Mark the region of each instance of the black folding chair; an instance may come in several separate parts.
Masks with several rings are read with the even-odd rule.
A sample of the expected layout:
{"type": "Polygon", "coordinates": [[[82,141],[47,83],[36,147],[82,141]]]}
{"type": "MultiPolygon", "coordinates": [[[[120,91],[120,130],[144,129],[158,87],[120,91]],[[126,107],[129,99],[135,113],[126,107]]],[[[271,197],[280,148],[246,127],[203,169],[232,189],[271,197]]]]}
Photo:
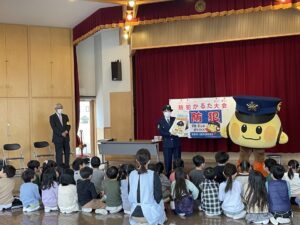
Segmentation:
{"type": "Polygon", "coordinates": [[[7,144],[3,145],[3,153],[4,161],[6,165],[12,165],[16,168],[17,172],[17,175],[20,175],[25,169],[24,158],[22,149],[20,144],[15,143],[13,144],[7,144]],[[19,162],[17,163],[13,163],[17,161],[19,162]],[[18,165],[20,166],[17,166],[18,165]]]}

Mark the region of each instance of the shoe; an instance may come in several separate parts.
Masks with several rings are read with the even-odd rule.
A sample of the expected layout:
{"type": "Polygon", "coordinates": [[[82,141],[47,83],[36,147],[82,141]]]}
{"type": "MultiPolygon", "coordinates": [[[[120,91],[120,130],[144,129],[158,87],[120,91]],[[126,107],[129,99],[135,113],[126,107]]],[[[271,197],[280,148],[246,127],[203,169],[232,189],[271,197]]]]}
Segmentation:
{"type": "Polygon", "coordinates": [[[128,210],[124,210],[124,213],[129,215],[130,213],[130,211],[128,210]]]}
{"type": "Polygon", "coordinates": [[[236,220],[244,218],[246,215],[246,211],[243,210],[242,212],[238,214],[233,216],[232,218],[236,220]]]}
{"type": "Polygon", "coordinates": [[[92,208],[82,208],[81,211],[84,212],[88,213],[92,212],[92,208]]]}
{"type": "Polygon", "coordinates": [[[273,216],[272,218],[271,216],[270,221],[273,225],[278,225],[278,223],[277,218],[276,220],[273,216]]]}
{"type": "Polygon", "coordinates": [[[32,212],[37,210],[41,207],[38,205],[31,205],[27,207],[23,207],[23,212],[32,212]]]}
{"type": "Polygon", "coordinates": [[[96,214],[107,215],[108,213],[108,211],[104,209],[96,209],[95,212],[96,214]]]}
{"type": "Polygon", "coordinates": [[[185,217],[185,213],[179,213],[178,215],[181,217],[185,217]]]}
{"type": "Polygon", "coordinates": [[[254,222],[254,224],[264,224],[265,225],[269,223],[269,219],[266,219],[266,220],[254,222]]]}
{"type": "Polygon", "coordinates": [[[229,214],[225,214],[226,217],[233,218],[233,215],[229,214]]]}
{"type": "Polygon", "coordinates": [[[265,219],[267,220],[262,221],[262,224],[266,225],[269,224],[269,219],[265,219]]]}
{"type": "Polygon", "coordinates": [[[201,206],[198,206],[198,210],[201,211],[203,211],[201,206]]]}
{"type": "Polygon", "coordinates": [[[44,209],[45,213],[49,213],[51,211],[57,211],[58,209],[58,207],[44,207],[44,209]]]}
{"type": "Polygon", "coordinates": [[[277,220],[279,224],[285,224],[290,223],[290,219],[288,218],[286,218],[278,217],[277,220]]]}
{"type": "Polygon", "coordinates": [[[105,209],[108,211],[110,211],[108,212],[112,214],[120,212],[123,208],[121,207],[123,206],[118,206],[117,208],[116,206],[114,210],[105,209]]]}

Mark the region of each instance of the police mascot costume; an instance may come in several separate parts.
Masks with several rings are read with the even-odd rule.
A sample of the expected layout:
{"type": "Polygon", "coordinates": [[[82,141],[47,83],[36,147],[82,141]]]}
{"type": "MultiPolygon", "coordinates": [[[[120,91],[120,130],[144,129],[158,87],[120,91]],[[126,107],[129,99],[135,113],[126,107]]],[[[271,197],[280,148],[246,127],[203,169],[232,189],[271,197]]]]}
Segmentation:
{"type": "Polygon", "coordinates": [[[230,138],[232,142],[240,146],[240,154],[238,163],[244,160],[250,161],[249,160],[252,151],[254,155],[253,169],[259,171],[266,176],[266,173],[263,168],[265,155],[265,149],[274,147],[277,144],[284,144],[288,142],[288,138],[287,134],[283,132],[280,119],[277,113],[280,111],[281,103],[281,99],[269,97],[247,96],[235,96],[234,99],[236,103],[236,110],[229,123],[221,132],[222,137],[226,138],[230,138]]]}

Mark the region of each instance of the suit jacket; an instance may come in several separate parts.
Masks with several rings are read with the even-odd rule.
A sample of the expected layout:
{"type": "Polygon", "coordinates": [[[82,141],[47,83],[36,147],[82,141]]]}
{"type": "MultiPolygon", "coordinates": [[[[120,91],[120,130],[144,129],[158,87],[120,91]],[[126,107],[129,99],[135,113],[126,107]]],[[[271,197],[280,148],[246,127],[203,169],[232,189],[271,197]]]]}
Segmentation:
{"type": "Polygon", "coordinates": [[[62,136],[62,133],[67,130],[69,133],[71,126],[67,123],[69,123],[69,119],[67,115],[66,114],[62,114],[62,120],[63,124],[62,125],[57,114],[55,112],[54,114],[50,116],[50,124],[53,131],[53,133],[52,142],[56,143],[63,142],[64,139],[67,139],[69,142],[69,134],[65,137],[62,136]]]}
{"type": "Polygon", "coordinates": [[[168,123],[164,117],[162,117],[159,122],[158,125],[158,129],[160,134],[163,138],[163,147],[166,148],[174,148],[179,147],[181,146],[180,139],[178,136],[171,135],[169,131],[175,120],[175,117],[171,117],[170,119],[170,123],[168,123]]]}

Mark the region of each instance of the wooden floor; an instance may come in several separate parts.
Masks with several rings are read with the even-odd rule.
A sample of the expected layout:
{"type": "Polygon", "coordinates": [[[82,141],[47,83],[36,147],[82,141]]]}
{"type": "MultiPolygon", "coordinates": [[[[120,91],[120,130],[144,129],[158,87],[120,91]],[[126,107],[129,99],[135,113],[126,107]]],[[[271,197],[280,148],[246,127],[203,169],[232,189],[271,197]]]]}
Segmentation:
{"type": "MultiPolygon", "coordinates": [[[[97,225],[129,225],[128,215],[124,215],[123,213],[114,214],[106,215],[108,216],[97,215],[93,213],[82,213],[80,212],[72,214],[62,214],[58,212],[44,213],[44,211],[40,210],[36,212],[28,213],[23,213],[21,209],[16,209],[18,210],[0,212],[0,224],[3,225],[97,225]]],[[[235,220],[222,216],[213,218],[209,218],[205,216],[203,212],[196,212],[190,217],[184,219],[177,216],[172,212],[168,210],[167,213],[168,221],[164,224],[169,225],[246,225],[245,220],[235,220]]],[[[300,225],[300,212],[295,212],[291,224],[300,225]]]]}

